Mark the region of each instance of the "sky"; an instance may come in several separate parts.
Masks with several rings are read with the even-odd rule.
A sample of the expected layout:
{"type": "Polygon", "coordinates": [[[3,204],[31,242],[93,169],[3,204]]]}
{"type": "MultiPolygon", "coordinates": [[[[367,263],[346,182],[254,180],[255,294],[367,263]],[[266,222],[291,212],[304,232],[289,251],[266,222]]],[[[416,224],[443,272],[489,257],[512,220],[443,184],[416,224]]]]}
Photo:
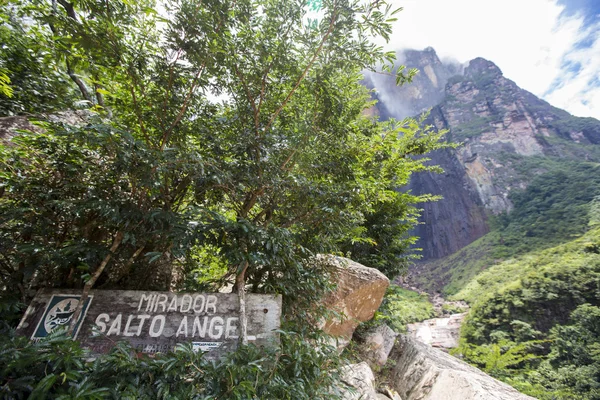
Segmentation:
{"type": "Polygon", "coordinates": [[[465,63],[476,57],[483,57],[495,63],[507,78],[557,107],[562,108],[577,116],[600,118],[600,0],[395,0],[394,4],[404,8],[398,15],[398,21],[394,23],[394,33],[390,42],[386,45],[388,49],[399,50],[407,48],[420,49],[432,46],[442,60],[446,58],[465,63]]]}

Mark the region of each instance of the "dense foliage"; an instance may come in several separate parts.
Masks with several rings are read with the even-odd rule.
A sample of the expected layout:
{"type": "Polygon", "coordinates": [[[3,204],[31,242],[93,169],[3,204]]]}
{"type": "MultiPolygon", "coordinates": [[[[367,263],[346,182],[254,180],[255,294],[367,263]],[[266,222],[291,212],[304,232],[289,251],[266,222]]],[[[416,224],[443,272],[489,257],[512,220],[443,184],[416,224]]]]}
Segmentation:
{"type": "Polygon", "coordinates": [[[500,233],[501,241],[494,251],[494,258],[505,258],[510,255],[521,254],[532,250],[551,246],[582,235],[588,228],[590,205],[591,201],[600,194],[600,170],[597,163],[583,163],[564,161],[549,164],[548,171],[540,175],[535,176],[525,190],[511,192],[510,199],[515,207],[512,212],[495,217],[493,228],[500,233]]]}
{"type": "Polygon", "coordinates": [[[28,113],[37,113],[51,111],[72,106],[77,99],[74,94],[73,88],[68,83],[69,77],[58,70],[59,64],[54,55],[47,46],[49,32],[34,26],[27,27],[19,16],[15,9],[6,7],[0,13],[0,41],[2,45],[0,49],[0,116],[28,113]]]}
{"type": "Polygon", "coordinates": [[[587,232],[583,237],[556,247],[531,253],[496,265],[481,273],[455,296],[471,302],[472,308],[462,332],[463,343],[459,351],[464,357],[497,377],[504,379],[521,390],[542,399],[598,399],[600,378],[596,347],[600,341],[598,305],[600,307],[600,230],[596,227],[587,232]]]}
{"type": "MultiPolygon", "coordinates": [[[[43,281],[56,286],[77,286],[86,280],[108,287],[165,289],[193,283],[186,271],[215,276],[214,271],[197,268],[211,254],[210,265],[222,271],[217,286],[237,280],[251,284],[254,291],[282,292],[291,303],[299,290],[311,293],[324,274],[307,270],[306,260],[312,253],[340,251],[357,255],[358,260],[373,263],[390,275],[397,274],[402,252],[411,241],[406,233],[415,220],[415,203],[424,200],[395,190],[407,183],[411,172],[424,169],[423,160],[411,158],[439,146],[440,135],[420,131],[415,121],[379,123],[361,116],[370,99],[367,91],[360,84],[360,70],[392,56],[370,42],[372,34],[388,38],[391,8],[383,3],[361,6],[324,1],[320,24],[308,27],[303,23],[307,10],[306,2],[224,2],[205,4],[189,0],[165,3],[167,13],[159,17],[151,2],[112,2],[108,8],[100,3],[37,2],[29,8],[13,8],[33,19],[32,28],[17,33],[24,36],[53,31],[46,42],[67,74],[80,68],[72,82],[97,113],[80,124],[43,124],[44,134],[24,135],[2,149],[2,243],[5,287],[20,287],[22,300],[43,281]],[[220,104],[209,99],[211,93],[225,98],[220,104]]],[[[16,64],[6,65],[13,82],[16,64]]],[[[299,298],[314,301],[310,295],[299,298]]]]}
{"type": "Polygon", "coordinates": [[[0,354],[10,353],[10,357],[0,357],[0,397],[14,399],[212,399],[218,398],[237,399],[338,399],[339,391],[331,385],[337,380],[336,372],[340,359],[335,348],[319,340],[311,343],[297,333],[288,332],[281,335],[281,349],[262,349],[252,346],[246,346],[218,361],[211,361],[194,352],[190,345],[179,345],[172,354],[158,355],[154,358],[140,357],[125,343],[120,343],[108,354],[96,358],[93,362],[89,361],[90,354],[76,343],[55,331],[52,336],[34,344],[29,343],[27,338],[3,336],[0,342],[0,354]]]}

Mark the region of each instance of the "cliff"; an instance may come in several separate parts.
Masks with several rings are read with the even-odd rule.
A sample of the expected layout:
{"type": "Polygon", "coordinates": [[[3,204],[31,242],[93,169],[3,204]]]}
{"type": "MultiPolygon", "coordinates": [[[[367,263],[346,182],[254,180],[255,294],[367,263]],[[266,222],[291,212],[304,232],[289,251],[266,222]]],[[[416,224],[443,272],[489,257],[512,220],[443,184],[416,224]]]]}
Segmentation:
{"type": "Polygon", "coordinates": [[[397,88],[389,77],[369,75],[366,79],[375,87],[379,101],[377,112],[381,118],[393,117],[400,118],[411,112],[415,115],[431,107],[427,122],[448,131],[448,140],[462,144],[456,149],[433,153],[431,163],[439,165],[446,171],[444,175],[425,173],[413,177],[410,188],[415,194],[428,193],[443,195],[443,200],[423,205],[422,223],[414,233],[421,238],[415,247],[422,248],[423,260],[438,259],[452,254],[489,232],[488,216],[509,212],[513,207],[510,194],[514,191],[525,190],[533,176],[548,171],[548,163],[570,160],[600,161],[600,122],[592,118],[578,118],[549,104],[517,86],[514,82],[506,78],[495,64],[482,58],[473,59],[464,68],[454,63],[442,63],[432,48],[421,51],[410,50],[399,57],[409,68],[416,67],[420,72],[412,84],[397,88]]]}

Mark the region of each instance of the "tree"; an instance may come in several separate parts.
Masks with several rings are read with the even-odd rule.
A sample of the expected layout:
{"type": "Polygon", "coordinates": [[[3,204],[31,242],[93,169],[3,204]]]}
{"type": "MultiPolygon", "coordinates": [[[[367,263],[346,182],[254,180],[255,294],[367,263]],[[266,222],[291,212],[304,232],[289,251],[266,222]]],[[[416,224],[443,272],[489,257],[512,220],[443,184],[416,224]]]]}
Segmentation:
{"type": "MultiPolygon", "coordinates": [[[[347,251],[363,254],[378,246],[394,249],[376,262],[386,273],[396,272],[397,251],[406,249],[401,239],[415,219],[415,203],[426,199],[396,190],[407,183],[412,172],[424,170],[426,159],[413,157],[442,146],[441,134],[421,129],[415,121],[380,123],[363,115],[371,95],[360,83],[362,70],[394,58],[373,42],[375,37],[389,38],[395,11],[384,1],[363,4],[345,0],[323,0],[318,23],[306,21],[309,4],[304,0],[167,1],[159,14],[152,1],[39,1],[22,10],[35,20],[35,31],[42,31],[61,73],[68,76],[86,99],[82,85],[99,95],[90,101],[95,116],[80,125],[44,124],[45,133],[24,135],[2,149],[2,187],[0,227],[4,288],[19,286],[24,301],[29,289],[47,284],[67,286],[170,289],[177,287],[198,288],[189,273],[216,275],[200,264],[206,260],[223,271],[215,285],[231,282],[241,291],[249,284],[253,291],[283,293],[289,318],[315,301],[328,284],[326,271],[309,260],[317,253],[347,251]],[[381,217],[389,227],[374,233],[371,222],[381,217]]],[[[410,78],[400,72],[399,81],[410,78]]]]}
{"type": "Polygon", "coordinates": [[[0,115],[32,114],[63,109],[71,105],[74,99],[72,90],[64,76],[57,71],[58,65],[46,45],[48,41],[48,33],[35,27],[27,27],[18,8],[5,6],[0,9],[0,40],[3,44],[0,50],[0,115]]]}

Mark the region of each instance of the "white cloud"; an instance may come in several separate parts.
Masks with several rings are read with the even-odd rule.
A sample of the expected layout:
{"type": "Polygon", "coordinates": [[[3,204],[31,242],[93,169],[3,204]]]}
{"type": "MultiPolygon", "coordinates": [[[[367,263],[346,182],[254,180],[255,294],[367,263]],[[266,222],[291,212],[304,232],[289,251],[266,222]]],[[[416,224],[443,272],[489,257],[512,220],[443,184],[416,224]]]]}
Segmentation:
{"type": "Polygon", "coordinates": [[[516,82],[519,86],[576,115],[600,117],[600,87],[584,93],[590,80],[600,72],[600,39],[591,48],[575,51],[575,46],[586,34],[594,34],[594,31],[586,31],[582,17],[568,17],[561,13],[565,9],[553,0],[508,0],[498,1],[466,0],[404,0],[397,5],[404,7],[395,24],[392,40],[387,46],[394,49],[411,48],[421,49],[431,45],[441,58],[447,57],[466,62],[476,57],[483,57],[497,64],[506,77],[516,82]],[[581,63],[581,71],[577,74],[569,74],[562,68],[564,60],[581,63]],[[560,80],[563,84],[554,91],[549,90],[560,80]]]}

